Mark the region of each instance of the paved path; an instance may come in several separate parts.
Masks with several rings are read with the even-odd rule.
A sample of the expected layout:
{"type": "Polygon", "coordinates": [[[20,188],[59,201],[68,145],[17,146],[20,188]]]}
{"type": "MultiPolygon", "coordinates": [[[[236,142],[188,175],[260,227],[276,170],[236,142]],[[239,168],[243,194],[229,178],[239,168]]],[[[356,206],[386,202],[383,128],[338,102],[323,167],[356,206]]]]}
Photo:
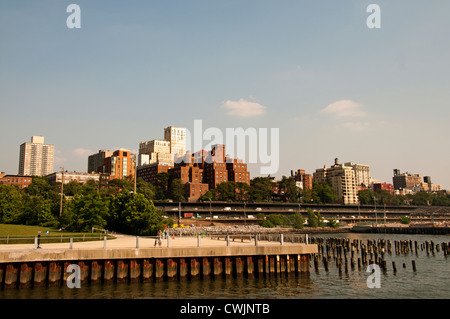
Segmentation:
{"type": "MultiPolygon", "coordinates": [[[[111,239],[106,241],[106,249],[121,248],[137,248],[137,239],[135,236],[119,235],[115,235],[116,239],[111,239]]],[[[198,241],[197,237],[176,237],[174,238],[170,238],[170,247],[198,247],[198,241]]],[[[73,242],[72,249],[93,249],[104,248],[105,243],[102,239],[97,241],[73,242]]],[[[213,239],[210,236],[200,237],[200,247],[219,247],[227,245],[227,241],[224,239],[217,240],[217,238],[213,239]]],[[[0,251],[21,250],[30,250],[34,249],[34,243],[32,244],[4,244],[0,245],[0,251]]],[[[43,240],[39,247],[42,249],[70,249],[70,243],[66,242],[62,243],[47,243],[43,240]]],[[[138,237],[138,244],[139,248],[148,248],[155,247],[155,237],[138,237]]],[[[255,244],[254,240],[244,239],[244,241],[236,238],[234,242],[231,236],[230,239],[229,246],[248,245],[254,246],[255,244]]],[[[280,242],[258,241],[258,245],[280,245],[280,242]]],[[[160,247],[168,247],[168,239],[163,239],[160,247]]],[[[292,243],[285,242],[284,245],[292,245],[292,243]]]]}

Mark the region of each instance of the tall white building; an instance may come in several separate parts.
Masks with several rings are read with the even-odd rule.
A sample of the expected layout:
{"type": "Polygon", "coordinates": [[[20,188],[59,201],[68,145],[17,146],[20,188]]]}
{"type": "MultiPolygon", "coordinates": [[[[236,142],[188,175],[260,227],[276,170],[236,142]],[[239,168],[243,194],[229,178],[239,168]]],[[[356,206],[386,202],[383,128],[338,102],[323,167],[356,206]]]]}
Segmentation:
{"type": "Polygon", "coordinates": [[[317,169],[315,173],[313,173],[313,182],[328,182],[335,191],[340,201],[344,204],[356,204],[360,201],[357,195],[358,188],[361,184],[368,185],[369,181],[369,165],[364,165],[351,163],[339,164],[337,157],[335,160],[335,164],[329,168],[325,165],[323,169],[317,169]]]}
{"type": "Polygon", "coordinates": [[[138,166],[151,165],[158,165],[173,166],[177,159],[178,158],[184,158],[186,150],[186,129],[171,126],[164,129],[164,140],[155,139],[150,141],[140,142],[139,147],[138,166]]]}
{"type": "Polygon", "coordinates": [[[170,141],[154,139],[149,141],[139,143],[139,147],[138,166],[141,166],[151,164],[157,164],[164,165],[173,166],[173,157],[170,150],[170,141]]]}
{"type": "Polygon", "coordinates": [[[40,136],[31,136],[31,142],[26,142],[20,145],[19,168],[18,175],[37,176],[44,176],[53,173],[54,155],[54,144],[44,144],[44,137],[40,136]]]}
{"type": "Polygon", "coordinates": [[[370,170],[369,165],[361,164],[356,164],[352,162],[348,162],[344,164],[344,166],[351,167],[355,173],[356,183],[357,187],[358,186],[364,185],[365,187],[369,187],[371,178],[370,177],[370,170]]]}
{"type": "Polygon", "coordinates": [[[186,151],[186,128],[183,128],[170,126],[164,129],[164,140],[165,140],[170,142],[170,151],[174,158],[175,161],[177,157],[182,157],[185,155],[186,151]]]}

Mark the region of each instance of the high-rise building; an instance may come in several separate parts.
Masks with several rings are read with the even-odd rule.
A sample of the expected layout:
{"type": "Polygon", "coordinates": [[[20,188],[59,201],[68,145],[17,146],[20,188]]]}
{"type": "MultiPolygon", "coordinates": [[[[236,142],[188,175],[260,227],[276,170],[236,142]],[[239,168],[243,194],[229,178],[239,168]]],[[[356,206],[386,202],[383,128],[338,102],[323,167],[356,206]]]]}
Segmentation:
{"type": "Polygon", "coordinates": [[[354,170],[355,174],[356,181],[356,185],[359,186],[369,187],[370,179],[370,170],[369,165],[361,164],[356,164],[352,162],[348,162],[343,165],[350,167],[354,170]]]}
{"type": "Polygon", "coordinates": [[[88,168],[87,172],[90,173],[96,173],[103,172],[103,161],[104,159],[113,155],[112,151],[99,150],[99,152],[95,154],[88,156],[88,168]]]}
{"type": "Polygon", "coordinates": [[[359,201],[357,194],[357,185],[355,171],[352,166],[342,165],[344,164],[339,164],[339,161],[336,157],[335,164],[329,168],[325,165],[323,169],[317,169],[313,176],[313,182],[328,182],[332,187],[335,191],[337,195],[340,202],[344,204],[357,204],[359,201]]]}
{"type": "Polygon", "coordinates": [[[228,181],[231,181],[243,183],[250,185],[250,172],[247,171],[247,164],[243,163],[243,160],[234,159],[230,161],[227,161],[226,166],[226,168],[228,172],[228,181]]]}
{"type": "Polygon", "coordinates": [[[19,169],[18,174],[24,176],[44,176],[49,174],[53,172],[54,156],[54,144],[44,144],[44,137],[40,136],[31,136],[31,142],[26,142],[21,145],[20,146],[19,169]]]}
{"type": "Polygon", "coordinates": [[[401,173],[399,169],[394,169],[393,183],[394,189],[395,190],[405,189],[409,189],[411,190],[420,188],[420,187],[422,183],[422,178],[421,174],[410,174],[409,172],[403,173],[401,173]]]}
{"type": "Polygon", "coordinates": [[[154,139],[149,141],[139,143],[139,149],[138,166],[153,164],[173,166],[173,156],[171,152],[170,141],[154,139]]]}
{"type": "Polygon", "coordinates": [[[174,127],[175,126],[170,126],[164,129],[164,140],[169,141],[170,143],[170,152],[172,155],[174,160],[176,161],[178,157],[183,157],[186,152],[186,128],[174,127]]]}
{"type": "Polygon", "coordinates": [[[134,177],[135,165],[134,161],[134,157],[132,156],[130,151],[125,149],[121,149],[114,151],[112,155],[103,159],[103,169],[101,173],[108,174],[110,175],[109,179],[123,179],[129,176],[134,177]]]}

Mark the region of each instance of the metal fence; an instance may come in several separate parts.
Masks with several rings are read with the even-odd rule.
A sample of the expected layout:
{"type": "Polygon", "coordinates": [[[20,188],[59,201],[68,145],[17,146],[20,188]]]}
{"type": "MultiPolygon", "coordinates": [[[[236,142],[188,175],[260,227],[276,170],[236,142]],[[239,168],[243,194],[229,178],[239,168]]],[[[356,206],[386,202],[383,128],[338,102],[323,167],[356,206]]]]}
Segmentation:
{"type": "Polygon", "coordinates": [[[177,237],[173,234],[165,234],[161,236],[126,236],[126,240],[115,239],[113,236],[89,236],[67,237],[63,236],[59,237],[41,237],[37,236],[33,238],[27,237],[22,238],[12,237],[0,238],[0,245],[6,245],[14,249],[16,244],[22,244],[21,249],[34,249],[47,248],[42,246],[46,244],[56,244],[51,248],[57,248],[74,249],[74,243],[85,243],[89,242],[92,244],[87,248],[135,248],[166,247],[168,248],[178,246],[173,244],[176,239],[189,238],[194,239],[190,245],[182,245],[185,247],[202,247],[205,238],[226,242],[226,246],[230,246],[234,243],[248,243],[257,246],[262,242],[276,242],[283,246],[286,243],[308,244],[308,234],[295,234],[271,233],[267,234],[255,233],[243,233],[239,234],[215,233],[213,234],[203,233],[194,234],[177,237]],[[23,244],[30,245],[24,248],[23,244]]]}

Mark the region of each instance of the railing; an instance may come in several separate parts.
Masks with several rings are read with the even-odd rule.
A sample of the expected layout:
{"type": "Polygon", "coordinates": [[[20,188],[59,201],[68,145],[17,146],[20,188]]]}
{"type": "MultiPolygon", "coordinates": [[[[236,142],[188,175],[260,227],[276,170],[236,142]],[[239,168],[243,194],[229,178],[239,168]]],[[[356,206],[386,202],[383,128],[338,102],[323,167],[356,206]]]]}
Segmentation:
{"type": "Polygon", "coordinates": [[[221,241],[225,242],[226,246],[230,246],[234,243],[242,243],[253,244],[257,246],[262,242],[269,242],[278,243],[283,246],[285,243],[302,244],[308,244],[308,234],[284,234],[268,233],[270,234],[252,233],[230,234],[224,233],[220,234],[216,233],[198,233],[200,234],[188,235],[180,237],[170,234],[159,236],[128,236],[118,239],[111,236],[105,236],[101,237],[97,236],[62,237],[49,237],[19,238],[15,237],[0,238],[0,245],[7,245],[7,249],[29,249],[56,248],[74,249],[74,243],[82,243],[86,244],[81,248],[101,248],[105,249],[110,248],[154,248],[165,247],[169,248],[174,247],[200,247],[204,245],[211,245],[212,240],[219,246],[223,245],[221,241]],[[175,239],[186,239],[181,243],[175,239]],[[20,248],[15,245],[21,244],[20,248]]]}

